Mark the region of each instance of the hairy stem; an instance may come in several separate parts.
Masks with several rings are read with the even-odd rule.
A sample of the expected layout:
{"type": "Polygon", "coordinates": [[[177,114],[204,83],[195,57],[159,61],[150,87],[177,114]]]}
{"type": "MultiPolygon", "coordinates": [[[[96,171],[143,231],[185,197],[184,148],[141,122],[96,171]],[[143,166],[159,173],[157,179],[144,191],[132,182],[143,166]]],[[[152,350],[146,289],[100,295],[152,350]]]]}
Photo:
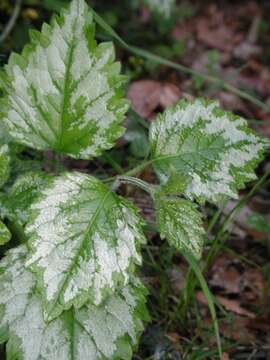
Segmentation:
{"type": "Polygon", "coordinates": [[[151,195],[153,198],[156,190],[156,187],[138,178],[133,177],[129,176],[126,176],[122,175],[124,176],[119,176],[117,177],[115,182],[112,187],[114,188],[112,189],[117,189],[120,184],[120,183],[124,183],[133,185],[145,191],[151,195]]]}

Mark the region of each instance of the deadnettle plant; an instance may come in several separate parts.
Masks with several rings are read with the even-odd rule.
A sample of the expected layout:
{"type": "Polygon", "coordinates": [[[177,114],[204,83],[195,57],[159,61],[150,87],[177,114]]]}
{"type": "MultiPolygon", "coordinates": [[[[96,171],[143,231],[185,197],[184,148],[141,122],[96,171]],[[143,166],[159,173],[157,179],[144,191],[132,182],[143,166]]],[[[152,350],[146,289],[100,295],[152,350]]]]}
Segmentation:
{"type": "Polygon", "coordinates": [[[215,204],[228,198],[236,198],[238,190],[244,187],[246,182],[255,179],[254,169],[263,157],[268,142],[249,129],[244,119],[221,110],[216,102],[197,99],[192,102],[182,101],[158,116],[151,124],[149,139],[151,150],[150,158],[138,168],[153,166],[160,183],[152,186],[135,177],[121,175],[113,181],[104,181],[84,173],[60,171],[58,176],[42,170],[42,154],[48,150],[77,159],[90,159],[113,147],[116,141],[124,132],[123,121],[128,108],[122,87],[126,79],[120,72],[120,65],[115,59],[113,43],[96,43],[92,13],[83,0],[73,0],[68,9],[52,19],[51,24],[44,24],[41,32],[31,31],[31,43],[25,47],[21,55],[13,54],[1,73],[1,86],[3,95],[1,99],[0,176],[1,196],[0,244],[9,248],[0,263],[0,342],[6,342],[7,359],[44,360],[68,360],[129,359],[143,329],[143,322],[149,319],[145,303],[147,292],[136,271],[141,262],[141,247],[146,241],[143,231],[144,221],[135,206],[116,192],[119,182],[125,182],[137,185],[150,193],[155,204],[157,224],[162,238],[166,238],[177,250],[184,251],[199,259],[202,253],[205,234],[200,206],[206,201],[215,204]],[[26,149],[39,155],[35,159],[21,160],[21,153],[26,149]],[[11,249],[8,243],[13,235],[21,244],[11,249]]]}

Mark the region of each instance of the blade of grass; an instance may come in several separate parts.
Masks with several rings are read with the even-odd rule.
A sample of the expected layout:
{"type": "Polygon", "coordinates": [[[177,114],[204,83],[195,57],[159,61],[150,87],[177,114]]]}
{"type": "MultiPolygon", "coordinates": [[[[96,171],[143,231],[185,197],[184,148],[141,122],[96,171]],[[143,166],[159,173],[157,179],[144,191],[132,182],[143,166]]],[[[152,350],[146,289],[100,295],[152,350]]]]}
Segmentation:
{"type": "Polygon", "coordinates": [[[270,175],[270,168],[255,184],[249,192],[242,198],[237,203],[233,208],[225,217],[215,238],[214,239],[211,249],[207,257],[205,265],[205,270],[208,268],[214,257],[219,248],[218,244],[219,245],[221,238],[224,234],[226,230],[227,226],[240,209],[244,206],[247,202],[264,184],[268,179],[270,175]]]}
{"type": "Polygon", "coordinates": [[[213,296],[209,289],[205,279],[197,263],[197,262],[193,256],[186,252],[182,252],[183,255],[195,274],[203,292],[208,304],[209,309],[212,319],[214,327],[217,344],[219,356],[221,360],[222,358],[222,349],[218,322],[214,303],[213,296]]]}
{"type": "Polygon", "coordinates": [[[113,39],[117,41],[121,46],[129,51],[129,52],[148,60],[154,63],[167,66],[182,72],[188,74],[195,76],[199,76],[207,81],[211,83],[220,85],[223,89],[236,95],[243,99],[247,100],[261,108],[266,112],[270,114],[270,106],[248,93],[239,89],[228,83],[222,80],[217,77],[211,75],[207,75],[195,70],[175,62],[169,60],[138,47],[129,44],[121,38],[111,26],[99,15],[91,8],[91,11],[97,24],[113,39]]]}

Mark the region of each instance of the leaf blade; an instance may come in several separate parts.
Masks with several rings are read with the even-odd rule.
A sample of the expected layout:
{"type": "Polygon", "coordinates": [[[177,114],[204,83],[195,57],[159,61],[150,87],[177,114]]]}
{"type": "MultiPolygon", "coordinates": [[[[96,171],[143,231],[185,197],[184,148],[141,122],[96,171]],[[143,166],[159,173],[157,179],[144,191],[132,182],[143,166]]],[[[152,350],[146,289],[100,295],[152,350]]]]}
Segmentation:
{"type": "Polygon", "coordinates": [[[73,0],[68,10],[63,10],[60,16],[53,18],[51,25],[44,24],[41,34],[35,31],[31,33],[31,42],[24,50],[21,56],[13,54],[6,68],[5,83],[6,96],[1,103],[4,110],[3,119],[8,128],[11,135],[16,141],[40,150],[49,149],[64,153],[76,158],[88,158],[99,155],[103,150],[111,148],[123,132],[121,123],[128,107],[127,101],[122,99],[122,84],[125,78],[119,74],[121,65],[114,62],[115,55],[113,46],[110,42],[97,45],[94,39],[94,26],[92,17],[84,0],[73,0]]]}
{"type": "Polygon", "coordinates": [[[11,237],[11,234],[9,230],[5,224],[0,220],[0,246],[5,244],[10,241],[11,237]]]}
{"type": "Polygon", "coordinates": [[[27,226],[26,231],[30,238],[31,253],[26,265],[33,270],[38,278],[43,297],[45,311],[49,319],[56,317],[65,309],[69,308],[73,305],[80,307],[90,299],[93,303],[98,304],[119,286],[127,284],[135,264],[141,263],[141,257],[138,250],[141,243],[146,242],[142,230],[142,222],[135,209],[131,204],[113,193],[97,179],[80,173],[70,173],[56,179],[46,188],[38,201],[32,205],[33,213],[32,219],[27,226]]]}
{"type": "Polygon", "coordinates": [[[8,145],[2,145],[0,148],[0,187],[1,187],[5,184],[9,177],[10,173],[10,164],[11,160],[10,158],[9,149],[8,145]]]}
{"type": "Polygon", "coordinates": [[[160,230],[161,237],[166,238],[172,246],[176,247],[180,251],[184,250],[192,254],[196,259],[201,257],[205,235],[205,231],[203,227],[202,217],[195,204],[188,200],[177,198],[169,198],[163,195],[156,198],[157,219],[160,230]]]}
{"type": "Polygon", "coordinates": [[[167,182],[171,175],[179,174],[179,179],[182,180],[184,176],[192,178],[184,194],[190,198],[202,201],[208,200],[215,203],[229,197],[237,198],[237,190],[244,187],[245,183],[255,178],[254,168],[257,166],[269,144],[267,140],[261,138],[249,129],[245,120],[230,113],[222,111],[216,102],[197,100],[193,102],[181,101],[174,107],[168,109],[151,124],[150,133],[150,138],[153,160],[156,171],[163,183],[167,182]]]}
{"type": "Polygon", "coordinates": [[[8,196],[5,198],[4,203],[7,212],[6,216],[13,221],[16,221],[20,226],[24,226],[28,222],[30,214],[30,209],[31,205],[37,198],[42,189],[50,182],[51,176],[40,171],[32,172],[34,171],[29,171],[24,174],[20,175],[16,180],[12,186],[8,191],[8,196]]]}
{"type": "Polygon", "coordinates": [[[42,359],[47,360],[78,360],[90,358],[94,360],[111,359],[129,359],[132,352],[127,358],[127,351],[124,352],[123,348],[131,348],[136,345],[143,328],[143,324],[137,313],[139,309],[144,309],[146,317],[148,316],[145,307],[145,300],[146,290],[138,280],[134,279],[132,283],[117,293],[112,295],[100,307],[87,302],[80,310],[71,309],[66,311],[56,319],[48,323],[44,322],[42,311],[42,302],[36,287],[36,282],[33,274],[24,267],[27,249],[24,245],[10,251],[0,263],[0,287],[1,291],[0,298],[1,311],[0,318],[0,326],[1,342],[7,341],[7,355],[11,357],[16,354],[18,358],[32,360],[42,359]]]}

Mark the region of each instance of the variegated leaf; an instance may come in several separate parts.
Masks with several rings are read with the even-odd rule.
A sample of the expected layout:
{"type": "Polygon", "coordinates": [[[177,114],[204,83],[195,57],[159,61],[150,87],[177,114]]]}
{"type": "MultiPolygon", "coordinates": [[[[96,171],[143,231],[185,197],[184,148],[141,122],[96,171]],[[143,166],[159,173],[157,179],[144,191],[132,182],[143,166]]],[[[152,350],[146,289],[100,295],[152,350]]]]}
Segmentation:
{"type": "Polygon", "coordinates": [[[10,171],[10,158],[9,149],[8,145],[2,145],[0,148],[0,187],[1,187],[5,184],[9,177],[10,171]]]}
{"type": "Polygon", "coordinates": [[[36,149],[52,149],[58,152],[67,154],[76,158],[88,158],[99,155],[103,150],[111,148],[123,132],[121,123],[128,107],[127,101],[122,99],[122,84],[125,79],[119,74],[120,64],[115,62],[114,46],[110,43],[102,43],[97,45],[94,38],[94,25],[92,17],[84,0],[72,0],[68,10],[64,10],[59,17],[54,17],[50,25],[46,24],[42,27],[42,33],[35,31],[31,33],[31,43],[25,47],[22,55],[13,54],[5,68],[6,74],[4,81],[6,95],[1,103],[1,110],[3,119],[9,130],[10,135],[18,142],[36,149]]]}
{"type": "Polygon", "coordinates": [[[9,218],[22,226],[24,226],[29,219],[30,208],[32,203],[35,201],[41,191],[51,180],[51,175],[43,173],[39,171],[34,172],[28,172],[18,177],[15,182],[9,190],[8,195],[5,200],[4,203],[8,218],[9,218]]]}
{"type": "Polygon", "coordinates": [[[78,310],[73,308],[63,313],[56,319],[48,323],[44,322],[42,311],[42,301],[36,287],[36,281],[34,275],[24,267],[27,250],[26,246],[21,246],[8,252],[7,256],[0,262],[0,342],[7,342],[7,359],[36,360],[80,360],[131,359],[133,345],[137,343],[138,336],[143,328],[142,319],[148,317],[145,308],[145,289],[138,281],[125,287],[116,294],[112,295],[100,306],[88,303],[78,310]]]}
{"type": "Polygon", "coordinates": [[[201,257],[205,233],[203,226],[202,217],[195,204],[189,200],[178,198],[172,198],[162,195],[156,198],[157,219],[160,231],[162,237],[167,239],[171,245],[175,246],[179,250],[184,250],[189,252],[197,258],[201,257]]]}
{"type": "Polygon", "coordinates": [[[173,173],[175,183],[175,174],[179,174],[179,180],[183,182],[183,176],[188,176],[190,181],[184,192],[187,197],[216,202],[227,197],[237,198],[237,190],[244,187],[246,182],[256,178],[254,169],[260,161],[265,150],[269,145],[269,141],[261,137],[248,128],[246,121],[242,118],[221,110],[216,102],[210,102],[202,100],[197,100],[193,102],[181,101],[174,107],[168,109],[153,122],[150,131],[150,139],[154,166],[162,182],[165,183],[173,173]]]}
{"type": "Polygon", "coordinates": [[[37,273],[45,306],[46,318],[51,319],[57,316],[65,309],[69,309],[73,305],[79,307],[89,300],[98,305],[110,293],[118,286],[127,284],[135,263],[141,263],[139,247],[145,240],[142,230],[142,221],[134,207],[128,202],[111,191],[101,182],[93,177],[78,173],[70,173],[57,178],[41,192],[41,196],[37,202],[32,205],[32,218],[26,230],[30,238],[31,254],[27,262],[27,266],[37,273]]]}
{"type": "Polygon", "coordinates": [[[9,230],[5,224],[0,220],[0,245],[3,245],[7,243],[11,238],[11,234],[9,230]]]}

